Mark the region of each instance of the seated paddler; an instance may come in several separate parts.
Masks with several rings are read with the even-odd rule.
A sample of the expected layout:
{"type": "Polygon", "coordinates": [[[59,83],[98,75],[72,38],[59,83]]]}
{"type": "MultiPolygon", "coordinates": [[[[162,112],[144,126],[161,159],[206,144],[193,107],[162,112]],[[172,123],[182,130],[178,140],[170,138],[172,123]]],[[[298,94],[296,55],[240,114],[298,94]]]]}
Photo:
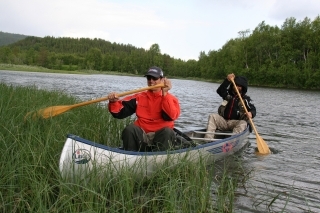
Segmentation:
{"type": "Polygon", "coordinates": [[[119,99],[117,93],[113,92],[108,95],[109,102],[108,107],[109,111],[114,118],[121,119],[125,118],[134,114],[136,114],[136,118],[134,122],[128,125],[123,129],[122,134],[123,149],[133,151],[162,151],[171,149],[176,138],[176,135],[173,129],[174,127],[174,121],[180,116],[180,107],[178,99],[168,91],[172,88],[172,83],[169,79],[165,77],[161,68],[154,66],[148,69],[145,75],[148,86],[153,86],[159,84],[164,84],[164,87],[161,87],[152,89],[119,99]]]}

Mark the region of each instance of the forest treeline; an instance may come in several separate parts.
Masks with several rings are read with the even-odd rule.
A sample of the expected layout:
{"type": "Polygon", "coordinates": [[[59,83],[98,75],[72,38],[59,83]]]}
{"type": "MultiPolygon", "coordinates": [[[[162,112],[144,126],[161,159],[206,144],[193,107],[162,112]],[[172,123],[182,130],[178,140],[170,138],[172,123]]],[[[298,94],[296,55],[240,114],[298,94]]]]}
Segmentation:
{"type": "Polygon", "coordinates": [[[131,45],[114,43],[100,39],[78,38],[70,38],[66,37],[58,38],[48,36],[43,38],[30,36],[15,43],[0,47],[0,63],[43,66],[50,69],[73,70],[86,70],[113,71],[143,75],[149,67],[155,65],[160,67],[164,70],[166,75],[185,78],[190,77],[196,77],[211,80],[223,80],[227,74],[232,72],[238,75],[243,75],[247,77],[250,85],[308,89],[320,89],[320,15],[313,20],[307,17],[299,22],[293,17],[286,19],[281,27],[268,25],[263,21],[252,31],[248,30],[240,31],[237,38],[231,39],[225,43],[220,50],[212,50],[207,53],[200,51],[198,60],[187,60],[177,59],[166,54],[162,54],[159,44],[154,44],[148,49],[138,48],[131,45]]]}

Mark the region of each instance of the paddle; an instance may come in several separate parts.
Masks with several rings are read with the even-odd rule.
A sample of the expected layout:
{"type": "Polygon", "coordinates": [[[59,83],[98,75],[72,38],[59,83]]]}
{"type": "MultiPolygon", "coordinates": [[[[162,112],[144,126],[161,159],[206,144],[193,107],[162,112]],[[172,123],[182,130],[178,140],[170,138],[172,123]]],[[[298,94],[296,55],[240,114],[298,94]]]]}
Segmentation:
{"type": "MultiPolygon", "coordinates": [[[[267,144],[259,135],[251,118],[249,118],[249,120],[251,124],[252,128],[253,128],[256,135],[256,140],[258,148],[259,153],[264,154],[270,154],[270,150],[267,144]]],[[[232,82],[235,89],[238,95],[245,110],[246,114],[248,114],[248,112],[246,108],[246,106],[242,98],[234,81],[234,79],[231,79],[231,83],[232,82]]]]}
{"type": "MultiPolygon", "coordinates": [[[[72,105],[65,105],[57,106],[53,106],[38,110],[37,112],[30,112],[26,114],[25,119],[31,114],[33,114],[32,116],[33,118],[40,117],[46,119],[50,117],[54,117],[55,116],[63,113],[69,110],[79,107],[99,102],[108,100],[110,98],[106,97],[102,97],[102,98],[97,99],[84,102],[72,105]]],[[[148,90],[156,88],[164,87],[164,84],[159,84],[157,85],[151,86],[138,89],[125,92],[117,94],[118,97],[120,97],[148,90]]]]}

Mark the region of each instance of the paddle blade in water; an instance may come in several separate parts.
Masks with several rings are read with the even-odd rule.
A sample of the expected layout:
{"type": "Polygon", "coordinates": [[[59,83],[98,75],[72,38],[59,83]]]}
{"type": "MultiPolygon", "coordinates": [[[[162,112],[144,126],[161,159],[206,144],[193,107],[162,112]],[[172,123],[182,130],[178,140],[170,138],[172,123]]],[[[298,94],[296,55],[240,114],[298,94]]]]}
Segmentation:
{"type": "Polygon", "coordinates": [[[256,135],[256,139],[259,153],[262,154],[269,154],[271,153],[269,148],[265,141],[257,134],[256,135]]]}

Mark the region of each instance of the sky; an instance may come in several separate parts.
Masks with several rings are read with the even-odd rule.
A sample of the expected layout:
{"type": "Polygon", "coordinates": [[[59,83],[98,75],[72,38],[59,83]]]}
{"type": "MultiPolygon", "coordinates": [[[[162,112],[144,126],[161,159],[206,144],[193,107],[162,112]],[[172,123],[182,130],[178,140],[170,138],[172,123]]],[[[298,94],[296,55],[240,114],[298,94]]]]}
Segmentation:
{"type": "Polygon", "coordinates": [[[162,54],[167,54],[174,58],[183,60],[198,59],[200,52],[207,52],[221,49],[228,41],[239,37],[239,31],[254,30],[263,20],[267,25],[281,27],[287,18],[295,18],[298,22],[307,17],[313,21],[320,13],[320,0],[0,0],[0,31],[11,33],[42,37],[48,36],[59,37],[88,38],[98,38],[112,42],[131,45],[140,48],[149,49],[152,44],[158,44],[162,54]]]}

